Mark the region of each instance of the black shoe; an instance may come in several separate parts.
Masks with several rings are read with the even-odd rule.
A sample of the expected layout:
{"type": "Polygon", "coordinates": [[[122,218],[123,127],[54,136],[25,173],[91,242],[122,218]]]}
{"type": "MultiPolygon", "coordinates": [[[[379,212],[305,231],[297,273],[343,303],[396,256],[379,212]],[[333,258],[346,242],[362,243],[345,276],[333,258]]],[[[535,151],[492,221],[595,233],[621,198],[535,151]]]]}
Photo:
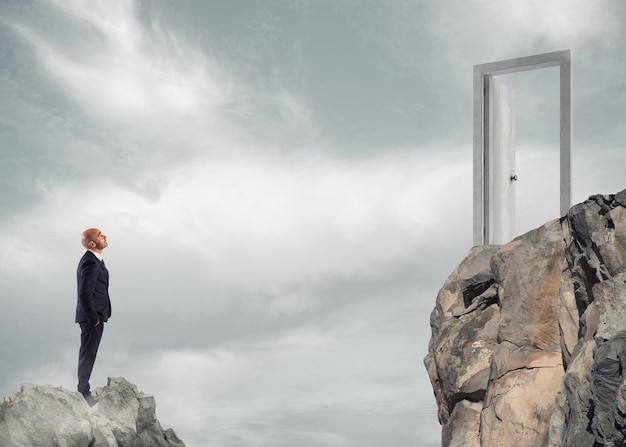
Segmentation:
{"type": "Polygon", "coordinates": [[[85,400],[91,408],[92,407],[97,403],[97,402],[90,392],[84,393],[81,392],[85,400]]]}

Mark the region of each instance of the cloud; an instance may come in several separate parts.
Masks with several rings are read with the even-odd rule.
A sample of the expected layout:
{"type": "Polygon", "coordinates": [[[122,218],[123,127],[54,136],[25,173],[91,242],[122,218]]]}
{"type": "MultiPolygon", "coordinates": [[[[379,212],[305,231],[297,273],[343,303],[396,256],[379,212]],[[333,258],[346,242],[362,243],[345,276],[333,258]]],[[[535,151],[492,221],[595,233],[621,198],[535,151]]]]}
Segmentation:
{"type": "MultiPolygon", "coordinates": [[[[242,442],[252,445],[265,445],[269,442],[287,446],[291,441],[299,440],[305,445],[316,445],[319,441],[331,446],[336,442],[354,442],[359,439],[357,433],[347,434],[340,424],[332,423],[335,417],[352,420],[360,428],[372,423],[382,426],[414,414],[414,407],[407,403],[407,395],[418,397],[409,372],[420,365],[406,358],[407,375],[397,376],[395,362],[398,352],[404,353],[408,341],[392,337],[383,340],[373,335],[365,338],[338,329],[320,339],[310,330],[308,334],[290,335],[288,343],[268,344],[253,340],[244,344],[237,343],[211,350],[161,352],[154,357],[142,359],[149,367],[143,368],[137,379],[146,387],[162,390],[159,395],[161,408],[177,410],[161,410],[161,417],[176,426],[179,433],[196,433],[197,441],[220,440],[222,445],[237,445],[242,442]],[[175,390],[165,385],[172,382],[179,383],[175,390]],[[368,351],[360,350],[363,343],[367,343],[368,351]],[[213,421],[212,428],[205,425],[207,420],[213,421]],[[251,370],[255,379],[249,380],[251,370]],[[180,383],[181,375],[187,379],[180,383]]],[[[415,433],[396,433],[397,439],[410,439],[415,433]]],[[[364,445],[377,445],[375,441],[363,439],[364,445]]]]}
{"type": "MultiPolygon", "coordinates": [[[[30,153],[21,157],[40,158],[48,166],[38,175],[39,166],[34,165],[32,176],[14,176],[16,170],[7,165],[7,187],[24,195],[29,189],[35,201],[45,199],[59,185],[71,178],[80,189],[93,180],[112,189],[120,185],[152,203],[158,203],[170,184],[169,172],[179,163],[193,164],[188,158],[210,154],[243,154],[278,145],[295,149],[307,141],[318,138],[317,127],[303,97],[282,88],[277,94],[258,91],[242,82],[230,71],[168,29],[156,16],[141,20],[137,8],[132,2],[121,2],[112,7],[92,2],[50,2],[49,21],[58,26],[39,26],[33,17],[26,21],[22,16],[3,24],[32,49],[47,80],[65,100],[72,99],[63,114],[53,110],[28,108],[24,98],[10,92],[16,103],[16,113],[24,115],[19,121],[16,114],[9,136],[18,144],[28,143],[30,153]],[[27,120],[37,129],[34,133],[22,125],[27,120]],[[68,45],[67,36],[71,36],[76,44],[68,45]]],[[[13,210],[26,207],[23,202],[15,201],[13,210]]]]}
{"type": "Polygon", "coordinates": [[[592,2],[587,2],[583,0],[545,2],[538,0],[534,0],[521,3],[513,0],[502,2],[488,0],[482,3],[488,16],[495,18],[501,25],[503,29],[515,30],[510,38],[533,35],[535,39],[544,39],[553,44],[568,41],[575,45],[590,40],[605,39],[608,33],[615,32],[618,24],[611,12],[611,2],[606,1],[592,2]]]}
{"type": "Polygon", "coordinates": [[[168,184],[157,204],[120,200],[120,194],[107,206],[118,214],[136,215],[147,236],[197,254],[205,260],[206,275],[216,281],[263,288],[292,281],[316,280],[334,275],[350,275],[360,273],[375,273],[378,266],[412,253],[424,242],[428,232],[441,220],[433,211],[438,198],[423,193],[428,188],[444,191],[453,173],[469,165],[449,166],[445,173],[435,167],[437,162],[430,157],[400,153],[349,163],[323,157],[299,159],[277,158],[247,153],[244,158],[197,159],[168,173],[168,184]]]}
{"type": "Polygon", "coordinates": [[[387,263],[410,255],[428,242],[428,235],[442,221],[435,211],[456,175],[469,169],[469,163],[450,164],[442,171],[440,157],[403,151],[351,162],[330,159],[324,155],[316,157],[277,157],[261,152],[216,159],[211,157],[197,158],[151,175],[140,173],[138,182],[157,195],[150,200],[110,180],[97,183],[72,182],[62,185],[50,185],[46,201],[30,214],[47,216],[51,231],[60,232],[69,226],[87,227],[96,222],[109,235],[112,252],[123,252],[125,246],[136,246],[132,239],[152,242],[148,245],[159,251],[172,247],[175,253],[186,253],[203,261],[206,277],[217,282],[255,289],[326,278],[336,275],[373,274],[387,263]],[[441,196],[423,193],[429,189],[440,191],[441,196]]]}
{"type": "MultiPolygon", "coordinates": [[[[434,27],[450,32],[447,37],[441,33],[442,41],[449,43],[459,43],[458,39],[462,36],[471,36],[476,40],[476,48],[486,49],[488,53],[502,55],[499,57],[520,57],[514,53],[521,52],[520,56],[535,51],[538,45],[544,49],[565,44],[576,49],[582,45],[605,38],[607,34],[616,31],[617,24],[611,10],[609,2],[561,1],[543,2],[536,0],[521,3],[513,0],[502,1],[484,0],[475,3],[461,2],[457,5],[469,19],[453,24],[451,15],[447,14],[447,9],[435,9],[437,15],[433,22],[434,27]],[[469,32],[473,28],[474,33],[469,32]]],[[[451,45],[447,48],[457,55],[451,45]]],[[[567,49],[559,47],[548,51],[567,49]]]]}
{"type": "Polygon", "coordinates": [[[61,46],[51,33],[60,31],[32,27],[28,24],[16,23],[12,27],[30,44],[48,73],[81,108],[81,114],[105,127],[111,127],[137,139],[143,132],[149,132],[158,138],[163,138],[174,129],[184,129],[187,122],[198,124],[195,118],[198,114],[204,118],[204,126],[210,128],[217,120],[217,113],[232,97],[230,80],[221,78],[219,67],[202,53],[180,41],[175,35],[162,30],[157,21],[146,24],[140,22],[133,2],[119,2],[114,5],[106,5],[95,2],[55,2],[56,13],[63,15],[58,20],[67,24],[75,34],[74,38],[82,38],[75,47],[61,46]]]}
{"type": "Polygon", "coordinates": [[[514,1],[481,0],[473,2],[458,1],[446,3],[445,7],[431,2],[393,2],[393,8],[386,5],[374,6],[369,12],[359,16],[362,22],[356,29],[360,29],[364,39],[372,41],[386,53],[395,55],[397,63],[423,75],[423,80],[445,98],[445,91],[451,89],[456,96],[465,93],[471,98],[471,70],[473,65],[505,59],[565,49],[572,49],[576,58],[590,59],[592,52],[614,50],[619,41],[621,4],[609,1],[589,2],[578,0],[572,2],[563,0],[546,2],[538,0],[520,2],[514,1]],[[375,23],[379,27],[375,33],[368,32],[375,23]]]}

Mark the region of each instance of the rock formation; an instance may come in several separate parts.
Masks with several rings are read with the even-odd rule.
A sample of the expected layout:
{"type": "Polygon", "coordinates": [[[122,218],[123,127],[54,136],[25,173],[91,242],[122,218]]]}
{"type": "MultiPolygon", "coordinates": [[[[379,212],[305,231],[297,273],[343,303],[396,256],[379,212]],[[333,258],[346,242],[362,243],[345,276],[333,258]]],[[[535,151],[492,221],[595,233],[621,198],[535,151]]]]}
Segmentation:
{"type": "Polygon", "coordinates": [[[626,194],[626,190],[614,195],[597,195],[571,208],[565,217],[550,222],[501,246],[490,245],[474,247],[446,281],[440,291],[431,318],[432,336],[425,362],[437,401],[443,446],[551,446],[626,446],[626,194]]]}
{"type": "Polygon", "coordinates": [[[80,393],[49,385],[22,384],[20,392],[6,397],[0,407],[0,446],[5,447],[147,447],[184,447],[184,444],[171,429],[163,430],[155,414],[155,401],[153,397],[138,391],[136,386],[122,378],[109,378],[106,386],[93,392],[96,402],[91,408],[80,393]]]}

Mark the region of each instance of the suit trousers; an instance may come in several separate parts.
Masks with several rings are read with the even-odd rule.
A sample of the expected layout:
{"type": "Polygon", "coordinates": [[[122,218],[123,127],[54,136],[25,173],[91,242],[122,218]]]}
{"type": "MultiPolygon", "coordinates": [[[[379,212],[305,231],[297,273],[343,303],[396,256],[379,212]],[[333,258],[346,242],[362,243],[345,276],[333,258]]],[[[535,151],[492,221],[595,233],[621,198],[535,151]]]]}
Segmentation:
{"type": "Polygon", "coordinates": [[[81,330],[81,344],[79,352],[78,371],[78,391],[84,394],[90,393],[90,386],[89,382],[92,370],[95,362],[98,349],[103,332],[104,323],[102,321],[97,327],[89,323],[79,323],[81,330]]]}

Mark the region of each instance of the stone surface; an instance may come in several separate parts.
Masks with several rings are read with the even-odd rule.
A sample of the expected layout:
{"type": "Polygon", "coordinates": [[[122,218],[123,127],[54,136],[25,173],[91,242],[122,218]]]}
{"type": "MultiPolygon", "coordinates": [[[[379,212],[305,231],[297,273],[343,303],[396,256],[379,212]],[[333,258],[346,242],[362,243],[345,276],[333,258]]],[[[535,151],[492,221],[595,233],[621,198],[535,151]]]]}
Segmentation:
{"type": "Polygon", "coordinates": [[[448,278],[439,292],[431,318],[432,335],[425,361],[437,402],[443,446],[625,446],[626,440],[626,190],[614,195],[597,195],[571,208],[565,217],[550,222],[505,244],[474,247],[448,278]]]}
{"type": "Polygon", "coordinates": [[[19,392],[6,397],[0,407],[0,447],[119,447],[123,446],[142,447],[184,447],[184,444],[171,429],[163,430],[155,415],[156,404],[153,397],[138,391],[136,386],[122,378],[109,378],[107,386],[98,389],[94,392],[96,403],[91,408],[80,393],[49,385],[22,384],[19,392]]]}

